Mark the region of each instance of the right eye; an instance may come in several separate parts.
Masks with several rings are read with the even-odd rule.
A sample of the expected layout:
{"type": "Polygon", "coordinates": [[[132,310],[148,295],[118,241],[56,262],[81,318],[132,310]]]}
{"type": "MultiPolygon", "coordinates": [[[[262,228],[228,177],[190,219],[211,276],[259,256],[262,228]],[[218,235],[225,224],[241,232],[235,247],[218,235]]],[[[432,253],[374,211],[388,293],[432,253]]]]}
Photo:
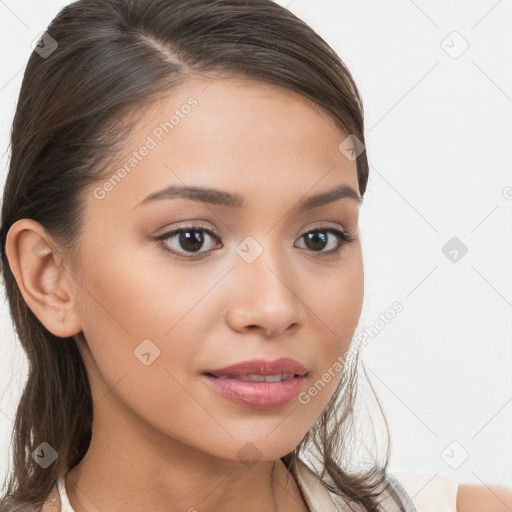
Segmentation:
{"type": "Polygon", "coordinates": [[[155,238],[157,240],[162,242],[161,245],[163,249],[176,255],[188,258],[197,258],[196,254],[203,254],[210,251],[211,247],[206,250],[200,251],[206,241],[209,237],[220,243],[220,237],[216,232],[206,228],[191,226],[185,226],[165,233],[155,238]],[[166,240],[174,240],[174,249],[170,248],[166,240]],[[187,255],[188,251],[193,255],[187,255]],[[203,233],[207,234],[206,238],[203,233]]]}

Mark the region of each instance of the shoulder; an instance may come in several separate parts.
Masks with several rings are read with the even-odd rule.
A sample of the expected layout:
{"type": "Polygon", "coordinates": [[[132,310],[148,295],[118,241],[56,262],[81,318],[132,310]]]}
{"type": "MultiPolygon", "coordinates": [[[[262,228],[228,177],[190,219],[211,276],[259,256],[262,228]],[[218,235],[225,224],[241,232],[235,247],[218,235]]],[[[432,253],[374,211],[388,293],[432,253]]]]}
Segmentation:
{"type": "Polygon", "coordinates": [[[394,472],[394,475],[400,482],[410,496],[418,512],[442,511],[453,512],[510,512],[512,508],[512,488],[475,484],[460,483],[450,478],[440,474],[423,474],[394,472]]]}
{"type": "Polygon", "coordinates": [[[460,483],[457,499],[457,512],[509,512],[512,508],[512,488],[500,486],[491,486],[476,484],[468,484],[460,483]]]}

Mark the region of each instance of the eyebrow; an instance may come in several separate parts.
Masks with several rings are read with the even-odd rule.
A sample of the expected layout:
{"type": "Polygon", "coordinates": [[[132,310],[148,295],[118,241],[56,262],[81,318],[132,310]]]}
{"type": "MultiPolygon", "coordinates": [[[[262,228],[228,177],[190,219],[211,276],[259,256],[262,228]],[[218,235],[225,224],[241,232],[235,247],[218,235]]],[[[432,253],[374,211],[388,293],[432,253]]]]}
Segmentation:
{"type": "MultiPolygon", "coordinates": [[[[185,186],[171,185],[159,191],[153,192],[133,207],[133,208],[152,202],[162,200],[171,200],[177,198],[182,198],[194,201],[237,209],[243,208],[244,204],[244,199],[239,194],[221,190],[197,186],[185,186]]],[[[353,188],[348,185],[341,185],[331,190],[307,197],[301,198],[295,207],[298,213],[304,212],[320,206],[326,205],[341,199],[348,198],[354,200],[360,205],[363,201],[363,197],[358,194],[353,188]]]]}

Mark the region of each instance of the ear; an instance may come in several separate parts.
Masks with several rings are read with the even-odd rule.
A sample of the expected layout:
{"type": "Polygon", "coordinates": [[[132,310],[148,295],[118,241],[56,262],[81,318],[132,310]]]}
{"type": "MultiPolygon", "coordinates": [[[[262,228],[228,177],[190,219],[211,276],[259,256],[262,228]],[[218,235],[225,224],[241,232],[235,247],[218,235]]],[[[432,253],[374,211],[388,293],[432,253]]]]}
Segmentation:
{"type": "Polygon", "coordinates": [[[14,223],[7,233],[5,251],[9,266],[15,278],[21,293],[27,305],[49,332],[59,337],[69,337],[82,331],[80,319],[76,311],[76,299],[73,295],[76,281],[68,269],[63,266],[63,259],[59,253],[59,247],[41,224],[31,219],[21,219],[14,223]]]}

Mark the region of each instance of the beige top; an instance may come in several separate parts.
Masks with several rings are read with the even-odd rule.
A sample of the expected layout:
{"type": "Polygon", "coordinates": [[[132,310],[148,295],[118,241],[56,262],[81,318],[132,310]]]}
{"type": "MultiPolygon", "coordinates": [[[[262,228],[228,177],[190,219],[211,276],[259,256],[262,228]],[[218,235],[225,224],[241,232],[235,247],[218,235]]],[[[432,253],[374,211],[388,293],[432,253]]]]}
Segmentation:
{"type": "Polygon", "coordinates": [[[458,488],[458,482],[438,473],[436,475],[428,474],[423,474],[395,472],[393,474],[405,489],[412,500],[417,512],[456,512],[456,504],[458,488]]]}
{"type": "MultiPolygon", "coordinates": [[[[383,491],[381,505],[383,511],[390,512],[456,512],[456,499],[458,487],[457,482],[445,476],[440,475],[403,473],[396,472],[392,474],[388,473],[388,484],[383,491]]],[[[336,512],[345,511],[349,512],[362,511],[363,509],[348,501],[327,488],[305,462],[299,461],[298,466],[292,472],[311,512],[336,512]]],[[[41,512],[75,512],[71,506],[66,491],[63,475],[59,480],[41,509],[41,512]]]]}

